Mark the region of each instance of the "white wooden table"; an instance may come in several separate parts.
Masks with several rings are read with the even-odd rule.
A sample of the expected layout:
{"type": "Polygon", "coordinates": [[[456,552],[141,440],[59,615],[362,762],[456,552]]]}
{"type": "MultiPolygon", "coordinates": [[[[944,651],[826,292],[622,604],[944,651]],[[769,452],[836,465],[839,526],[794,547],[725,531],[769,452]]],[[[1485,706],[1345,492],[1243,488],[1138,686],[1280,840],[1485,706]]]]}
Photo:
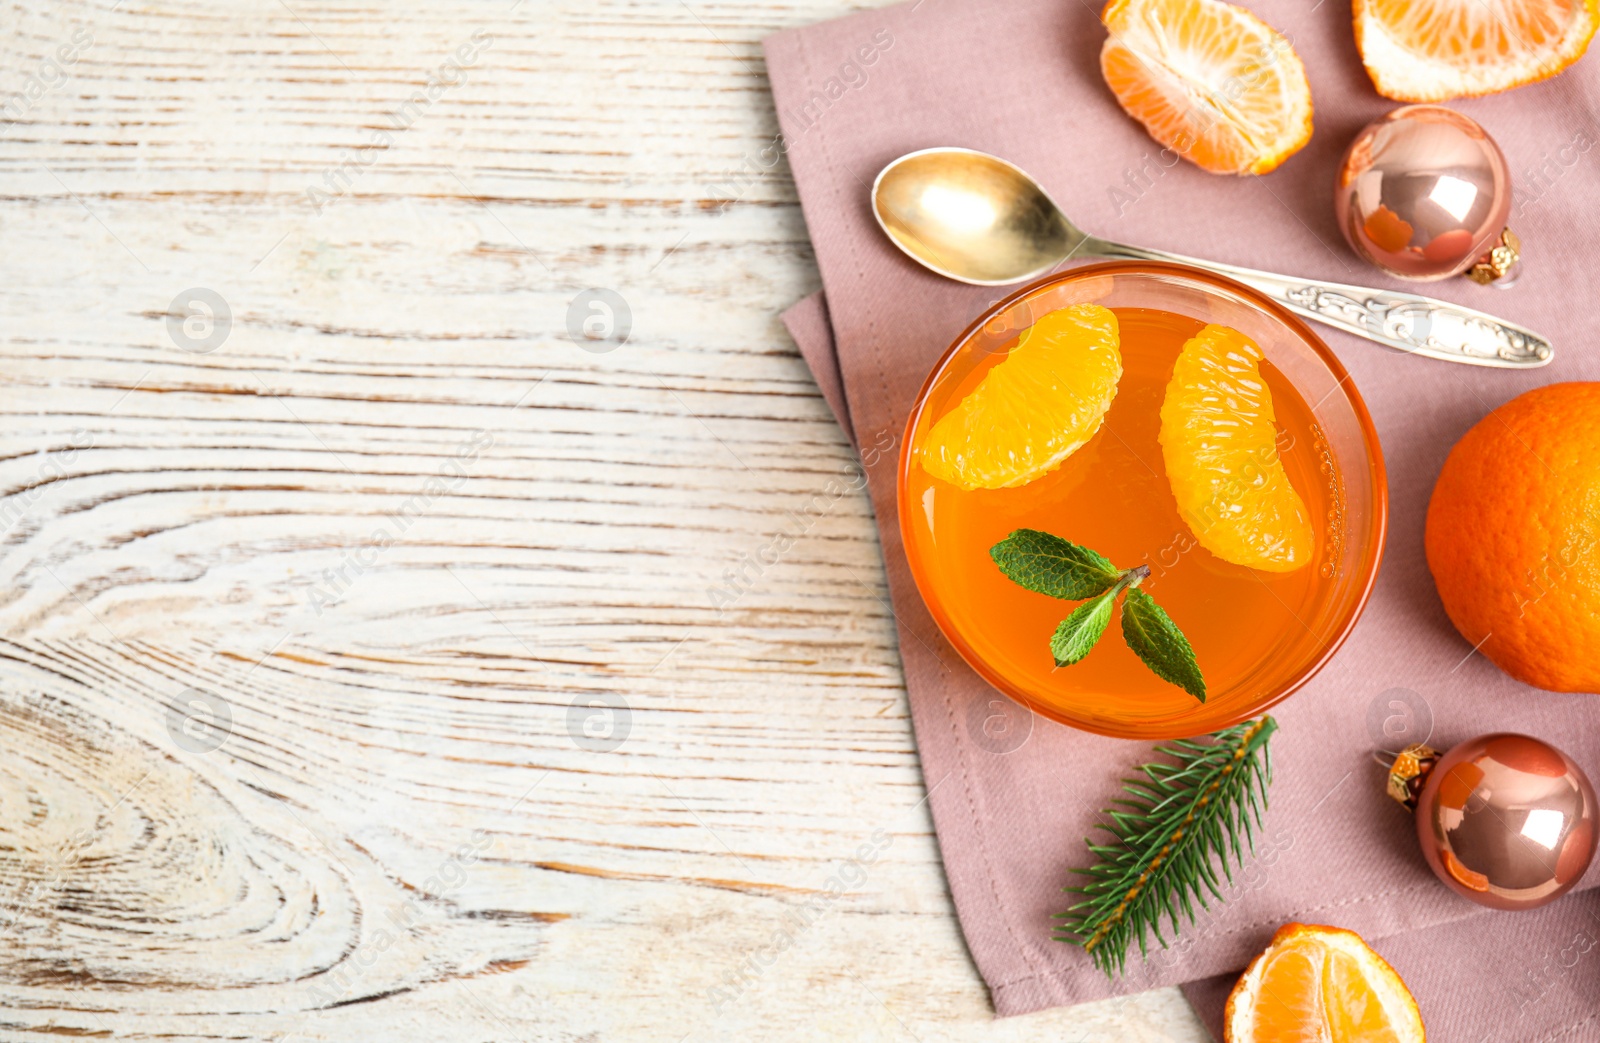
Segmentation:
{"type": "Polygon", "coordinates": [[[6,0],[0,4],[0,401],[0,1039],[452,1040],[1204,1040],[1176,991],[994,1023],[953,917],[926,809],[866,498],[848,494],[734,604],[715,609],[710,591],[833,478],[850,474],[852,455],[775,315],[818,284],[791,181],[781,165],[721,212],[712,185],[777,133],[758,43],[768,32],[845,13],[845,3],[517,0],[386,5],[356,0],[6,0]],[[591,287],[619,294],[632,318],[626,341],[568,336],[569,304],[591,287]],[[849,894],[780,952],[771,947],[802,902],[844,871],[849,894]],[[889,844],[862,874],[841,866],[881,829],[889,844]]]}

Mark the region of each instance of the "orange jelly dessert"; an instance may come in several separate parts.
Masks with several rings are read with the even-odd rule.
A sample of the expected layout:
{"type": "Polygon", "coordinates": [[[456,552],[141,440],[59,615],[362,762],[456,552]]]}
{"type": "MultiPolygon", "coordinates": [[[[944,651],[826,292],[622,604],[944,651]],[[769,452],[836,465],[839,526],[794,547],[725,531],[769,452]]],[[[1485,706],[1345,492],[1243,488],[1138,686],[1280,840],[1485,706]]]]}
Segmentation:
{"type": "Polygon", "coordinates": [[[1371,583],[1369,572],[1351,603],[1343,478],[1313,405],[1249,337],[1224,324],[1154,307],[1048,306],[1041,303],[991,351],[971,351],[936,370],[908,429],[900,501],[902,531],[919,587],[946,635],[987,681],[1043,713],[1105,734],[1159,737],[1198,734],[1235,723],[1285,694],[1315,669],[1347,631],[1371,583]],[[1153,673],[1110,624],[1103,638],[1069,667],[1056,664],[1050,636],[1077,604],[1028,589],[1004,575],[990,549],[1018,530],[1040,530],[1099,553],[1120,571],[1148,567],[1133,585],[1157,602],[1187,639],[1206,683],[1204,701],[1153,673]]]}

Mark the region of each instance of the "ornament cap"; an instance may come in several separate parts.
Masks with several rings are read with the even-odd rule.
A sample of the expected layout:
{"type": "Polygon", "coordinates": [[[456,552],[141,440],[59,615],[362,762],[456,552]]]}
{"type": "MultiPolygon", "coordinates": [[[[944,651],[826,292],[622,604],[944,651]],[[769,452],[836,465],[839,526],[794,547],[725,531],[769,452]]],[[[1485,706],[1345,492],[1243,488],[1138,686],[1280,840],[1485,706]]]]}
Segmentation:
{"type": "Polygon", "coordinates": [[[1418,797],[1426,781],[1427,776],[1439,759],[1440,753],[1429,746],[1420,743],[1409,745],[1397,755],[1389,771],[1386,789],[1389,796],[1409,809],[1416,810],[1418,797]]]}
{"type": "Polygon", "coordinates": [[[1469,279],[1481,285],[1486,285],[1504,277],[1520,262],[1521,240],[1506,226],[1501,232],[1496,245],[1487,253],[1478,259],[1465,273],[1469,279]]]}

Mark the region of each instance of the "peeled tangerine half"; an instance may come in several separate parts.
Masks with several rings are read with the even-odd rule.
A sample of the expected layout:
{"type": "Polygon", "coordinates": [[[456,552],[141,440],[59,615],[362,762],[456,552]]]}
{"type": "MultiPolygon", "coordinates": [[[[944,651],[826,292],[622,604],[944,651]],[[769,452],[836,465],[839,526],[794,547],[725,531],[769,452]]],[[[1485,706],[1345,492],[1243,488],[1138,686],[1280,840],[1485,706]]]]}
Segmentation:
{"type": "Polygon", "coordinates": [[[1600,0],[1353,0],[1354,35],[1365,66],[1378,92],[1394,100],[1428,102],[1497,92],[1554,76],[1582,57],[1600,22],[1600,0]]]}
{"type": "Polygon", "coordinates": [[[1312,99],[1304,67],[1287,38],[1245,9],[1217,0],[1110,0],[1101,15],[1110,35],[1101,49],[1102,76],[1125,111],[1141,123],[1165,148],[1213,173],[1267,174],[1307,143],[1312,133],[1312,99]]]}
{"type": "Polygon", "coordinates": [[[1051,311],[1024,331],[1005,359],[992,367],[962,401],[934,424],[922,446],[922,465],[931,475],[967,490],[1008,488],[1024,485],[1053,470],[1097,432],[1113,400],[1122,371],[1117,317],[1100,305],[1084,304],[1051,311]]]}
{"type": "Polygon", "coordinates": [[[1268,948],[1250,964],[1230,996],[1224,1013],[1225,1043],[1425,1043],[1425,1029],[1415,1001],[1396,972],[1355,933],[1339,928],[1291,923],[1277,930],[1268,948]]]}
{"type": "Polygon", "coordinates": [[[1180,352],[1161,408],[1159,438],[1166,470],[1180,516],[1202,547],[1227,562],[1265,571],[1289,572],[1310,563],[1314,547],[1314,534],[1304,502],[1294,488],[1277,454],[1275,416],[1271,395],[1258,369],[1264,353],[1250,338],[1229,327],[1214,324],[1204,327],[1180,352]]]}

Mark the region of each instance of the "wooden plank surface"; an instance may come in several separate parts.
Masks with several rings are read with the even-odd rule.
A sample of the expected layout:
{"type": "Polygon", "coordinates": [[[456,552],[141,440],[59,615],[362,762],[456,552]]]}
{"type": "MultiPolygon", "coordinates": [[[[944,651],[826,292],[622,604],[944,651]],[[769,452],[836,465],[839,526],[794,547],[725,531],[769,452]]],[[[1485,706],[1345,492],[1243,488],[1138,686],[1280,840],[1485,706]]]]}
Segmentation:
{"type": "Polygon", "coordinates": [[[777,132],[757,41],[771,31],[846,13],[843,3],[528,0],[391,5],[341,0],[0,1],[0,411],[0,1039],[327,1040],[1204,1040],[1176,991],[994,1023],[953,917],[923,797],[872,522],[853,457],[775,315],[819,284],[790,178],[781,164],[722,207],[716,184],[777,132]],[[569,336],[569,305],[595,287],[620,296],[632,325],[625,341],[569,336]],[[821,517],[731,602],[712,593],[810,502],[821,517]]]}

